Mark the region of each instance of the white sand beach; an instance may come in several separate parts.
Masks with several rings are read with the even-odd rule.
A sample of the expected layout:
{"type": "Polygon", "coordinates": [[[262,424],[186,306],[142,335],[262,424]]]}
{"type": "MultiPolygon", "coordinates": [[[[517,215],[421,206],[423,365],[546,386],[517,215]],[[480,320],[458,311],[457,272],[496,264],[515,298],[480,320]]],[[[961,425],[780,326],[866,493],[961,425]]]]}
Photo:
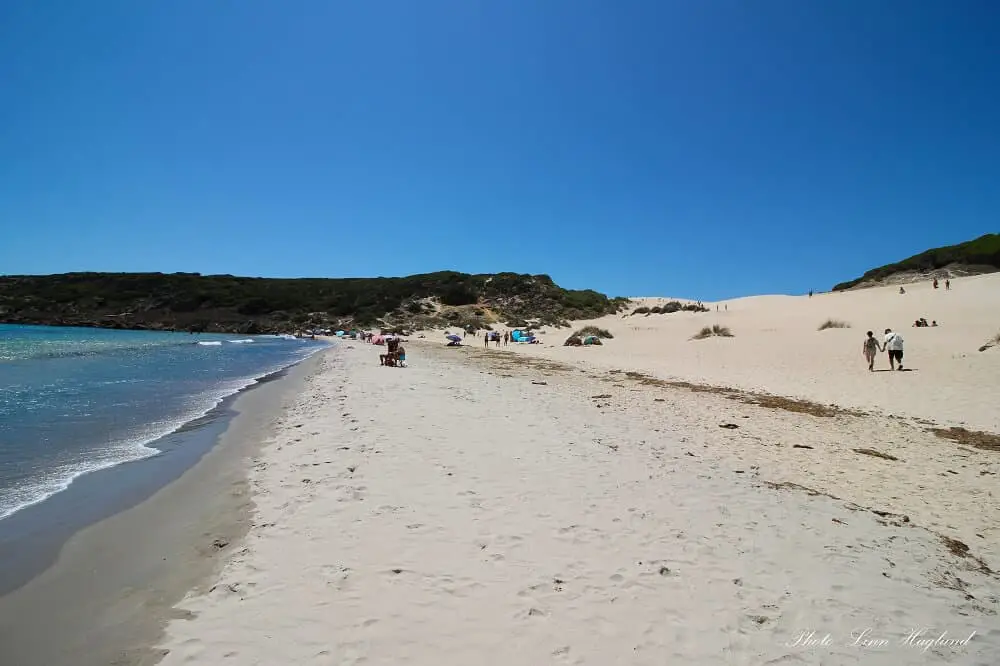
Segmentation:
{"type": "Polygon", "coordinates": [[[956,280],[950,292],[914,284],[901,296],[893,288],[800,297],[761,297],[720,303],[720,312],[608,318],[595,323],[616,335],[599,348],[562,348],[567,331],[548,331],[546,345],[445,349],[437,335],[408,343],[409,369],[381,368],[373,346],[346,342],[323,356],[299,397],[279,417],[251,472],[254,524],[204,594],[194,592],[180,604],[161,644],[165,666],[184,664],[721,664],[995,664],[1000,650],[1000,501],[996,488],[1000,456],[989,436],[999,432],[1000,349],[975,350],[1000,329],[1000,275],[956,280]],[[905,335],[907,372],[868,372],[860,353],[864,332],[887,327],[905,335]],[[701,326],[718,322],[731,328],[735,337],[688,340],[701,326]],[[974,432],[949,440],[932,431],[962,425],[974,432]],[[815,330],[827,317],[851,322],[850,329],[815,330]],[[920,316],[939,321],[937,328],[909,328],[920,316]]]}

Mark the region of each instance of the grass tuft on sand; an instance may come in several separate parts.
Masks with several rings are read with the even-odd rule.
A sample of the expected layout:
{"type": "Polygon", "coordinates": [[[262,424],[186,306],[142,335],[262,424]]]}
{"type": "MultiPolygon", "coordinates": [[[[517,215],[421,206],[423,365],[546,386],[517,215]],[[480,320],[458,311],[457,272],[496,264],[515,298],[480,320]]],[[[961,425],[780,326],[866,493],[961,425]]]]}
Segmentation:
{"type": "Polygon", "coordinates": [[[843,329],[852,327],[848,322],[832,319],[828,319],[818,327],[819,331],[835,328],[843,329]]]}
{"type": "Polygon", "coordinates": [[[730,329],[716,324],[704,327],[691,338],[694,340],[699,340],[711,337],[734,337],[730,329]]]}

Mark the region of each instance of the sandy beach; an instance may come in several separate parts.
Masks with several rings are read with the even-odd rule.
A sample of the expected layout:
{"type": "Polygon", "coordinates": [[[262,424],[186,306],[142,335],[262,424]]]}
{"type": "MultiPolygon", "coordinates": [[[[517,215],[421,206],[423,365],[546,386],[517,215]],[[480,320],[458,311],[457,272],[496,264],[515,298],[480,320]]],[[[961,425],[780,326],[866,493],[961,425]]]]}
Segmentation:
{"type": "Polygon", "coordinates": [[[998,276],[957,279],[949,292],[913,284],[903,296],[884,288],[808,297],[762,297],[721,303],[719,312],[609,318],[596,322],[616,335],[600,348],[562,348],[568,330],[547,332],[546,345],[444,349],[439,333],[408,343],[409,369],[381,368],[377,348],[347,341],[321,358],[297,399],[290,401],[249,472],[255,513],[244,541],[222,557],[223,569],[179,604],[159,646],[165,664],[665,664],[994,664],[1000,651],[1000,542],[996,439],[1000,349],[976,352],[997,330],[998,276]],[[907,372],[868,372],[860,353],[864,331],[889,326],[905,335],[907,372]],[[734,338],[689,339],[701,326],[718,322],[731,327],[734,338]],[[853,328],[816,331],[827,317],[847,320],[853,328]],[[938,328],[909,328],[920,315],[940,322],[938,328]]]}

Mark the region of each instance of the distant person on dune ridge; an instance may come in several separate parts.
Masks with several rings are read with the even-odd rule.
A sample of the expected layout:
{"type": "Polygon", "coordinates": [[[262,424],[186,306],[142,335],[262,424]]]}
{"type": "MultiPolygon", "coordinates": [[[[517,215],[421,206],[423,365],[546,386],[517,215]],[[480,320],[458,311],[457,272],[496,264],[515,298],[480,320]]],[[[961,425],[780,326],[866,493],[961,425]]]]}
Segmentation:
{"type": "Polygon", "coordinates": [[[880,350],[880,345],[873,335],[873,331],[867,331],[867,336],[863,343],[863,354],[868,362],[868,367],[869,371],[874,371],[874,362],[876,355],[880,350]]]}
{"type": "Polygon", "coordinates": [[[903,370],[903,340],[902,336],[888,328],[885,331],[883,349],[888,352],[891,370],[903,370]]]}

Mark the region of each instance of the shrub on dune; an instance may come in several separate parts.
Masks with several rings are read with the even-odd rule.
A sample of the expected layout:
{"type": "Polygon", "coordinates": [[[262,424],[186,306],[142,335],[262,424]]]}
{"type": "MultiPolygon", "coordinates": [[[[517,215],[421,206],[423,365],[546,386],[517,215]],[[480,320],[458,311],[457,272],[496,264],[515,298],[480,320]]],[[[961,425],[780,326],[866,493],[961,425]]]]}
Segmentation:
{"type": "Polygon", "coordinates": [[[594,336],[598,338],[607,339],[613,339],[614,336],[607,330],[594,326],[587,326],[573,333],[573,336],[583,339],[590,336],[594,336]]]}
{"type": "Polygon", "coordinates": [[[711,337],[734,337],[730,328],[717,325],[708,326],[704,327],[691,338],[697,340],[705,339],[711,337]]]}
{"type": "Polygon", "coordinates": [[[852,326],[848,323],[840,320],[828,319],[819,326],[817,330],[821,331],[833,328],[849,328],[852,326]]]}

